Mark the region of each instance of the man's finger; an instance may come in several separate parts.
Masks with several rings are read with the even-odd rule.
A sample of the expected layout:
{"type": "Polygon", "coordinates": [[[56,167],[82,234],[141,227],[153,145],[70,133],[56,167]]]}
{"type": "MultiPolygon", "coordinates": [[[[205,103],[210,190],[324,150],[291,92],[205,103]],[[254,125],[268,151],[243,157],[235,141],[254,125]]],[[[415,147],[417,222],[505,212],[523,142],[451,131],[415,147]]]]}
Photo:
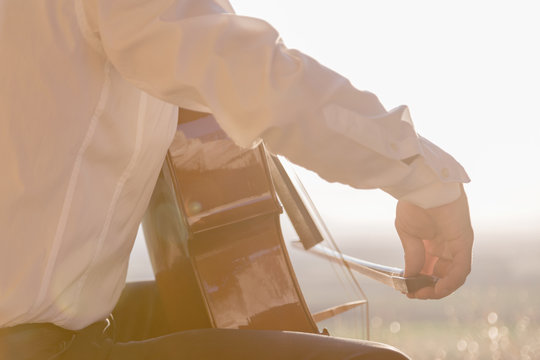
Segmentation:
{"type": "Polygon", "coordinates": [[[471,255],[466,251],[462,251],[456,254],[455,254],[447,273],[444,277],[440,278],[435,287],[435,293],[438,298],[446,296],[458,289],[465,281],[470,272],[471,266],[471,255]]]}
{"type": "Polygon", "coordinates": [[[426,299],[439,299],[449,295],[459,288],[465,282],[466,278],[470,272],[470,255],[465,251],[456,255],[449,265],[441,265],[441,267],[446,266],[448,271],[440,278],[434,287],[429,287],[423,288],[408,296],[411,298],[426,299]]]}
{"type": "Polygon", "coordinates": [[[398,231],[398,233],[402,243],[404,251],[405,267],[404,276],[411,276],[418,275],[421,271],[424,265],[425,259],[425,250],[423,242],[419,239],[406,233],[403,233],[398,231]]]}
{"type": "Polygon", "coordinates": [[[451,259],[442,258],[438,258],[438,259],[433,269],[433,275],[439,278],[442,278],[446,276],[449,271],[450,267],[451,267],[452,261],[451,259]]]}

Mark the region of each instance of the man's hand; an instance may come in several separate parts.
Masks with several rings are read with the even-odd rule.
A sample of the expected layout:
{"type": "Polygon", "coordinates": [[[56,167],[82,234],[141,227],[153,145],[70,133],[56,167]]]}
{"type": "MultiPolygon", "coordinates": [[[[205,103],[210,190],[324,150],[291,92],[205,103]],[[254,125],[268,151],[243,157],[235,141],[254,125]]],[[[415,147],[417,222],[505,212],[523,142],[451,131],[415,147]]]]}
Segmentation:
{"type": "Polygon", "coordinates": [[[405,276],[413,276],[419,273],[436,276],[440,278],[435,287],[425,287],[407,296],[411,298],[428,299],[438,299],[449,295],[463,284],[471,269],[472,249],[474,234],[471,226],[467,198],[462,186],[462,195],[454,202],[441,206],[429,209],[425,209],[404,201],[399,201],[397,205],[395,226],[402,243],[405,255],[405,276]]]}

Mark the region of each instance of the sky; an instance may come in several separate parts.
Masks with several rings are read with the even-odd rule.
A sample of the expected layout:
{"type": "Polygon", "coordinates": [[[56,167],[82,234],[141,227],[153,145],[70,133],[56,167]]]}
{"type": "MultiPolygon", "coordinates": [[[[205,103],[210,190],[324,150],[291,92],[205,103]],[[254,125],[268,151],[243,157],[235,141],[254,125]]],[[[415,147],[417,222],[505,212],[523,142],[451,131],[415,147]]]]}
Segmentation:
{"type": "MultiPolygon", "coordinates": [[[[540,100],[540,23],[538,19],[540,4],[536,1],[472,1],[334,0],[330,1],[312,0],[232,0],[232,4],[238,14],[265,19],[277,29],[288,47],[298,49],[350,79],[357,88],[375,92],[387,109],[403,104],[409,106],[418,133],[434,142],[451,154],[467,169],[472,181],[466,188],[471,208],[471,215],[477,232],[533,234],[540,240],[540,167],[536,159],[540,152],[540,116],[537,105],[540,100]]],[[[344,186],[326,184],[310,174],[305,181],[323,216],[339,230],[343,226],[367,221],[373,229],[392,224],[395,201],[379,191],[355,191],[344,186]]]]}
{"type": "MultiPolygon", "coordinates": [[[[417,132],[449,152],[464,166],[473,181],[466,186],[477,245],[491,246],[493,242],[505,246],[521,240],[540,241],[540,167],[537,158],[540,154],[540,116],[539,112],[540,86],[539,6],[536,0],[491,1],[379,0],[230,0],[237,13],[264,19],[277,29],[288,47],[298,49],[350,79],[357,88],[374,92],[388,109],[404,104],[409,106],[417,132]]],[[[380,190],[361,191],[337,184],[328,184],[312,173],[299,169],[299,175],[336,240],[384,241],[399,244],[393,228],[395,200],[380,190]]],[[[146,264],[146,270],[130,270],[133,277],[145,277],[138,272],[150,272],[142,238],[139,234],[132,256],[132,264],[146,264]]],[[[285,239],[295,237],[285,225],[285,239]]]]}

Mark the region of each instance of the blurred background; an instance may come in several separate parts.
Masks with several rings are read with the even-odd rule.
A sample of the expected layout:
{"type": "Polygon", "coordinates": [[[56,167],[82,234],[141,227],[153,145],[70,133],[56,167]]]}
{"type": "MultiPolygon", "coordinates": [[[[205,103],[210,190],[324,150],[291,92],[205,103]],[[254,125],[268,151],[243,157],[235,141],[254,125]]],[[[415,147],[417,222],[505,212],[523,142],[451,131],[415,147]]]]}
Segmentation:
{"type": "MultiPolygon", "coordinates": [[[[467,283],[449,298],[439,301],[412,301],[367,279],[359,278],[370,301],[371,339],[395,345],[417,359],[540,359],[540,169],[537,158],[540,154],[540,117],[537,104],[540,99],[540,50],[538,44],[540,5],[537,1],[467,1],[331,0],[231,0],[238,14],[265,19],[279,31],[286,45],[300,50],[349,78],[357,88],[374,92],[388,109],[404,104],[409,106],[417,131],[453,155],[467,170],[473,182],[466,185],[476,237],[473,271],[467,283]]],[[[331,232],[344,251],[364,259],[394,266],[403,266],[400,243],[393,229],[395,200],[380,191],[356,191],[346,186],[326,183],[310,172],[300,169],[300,176],[331,232]]],[[[328,268],[312,264],[311,258],[291,249],[291,254],[310,307],[315,311],[334,305],[328,294],[338,294],[338,284],[325,277],[328,268]]],[[[142,238],[137,238],[128,275],[131,281],[152,277],[142,238]]],[[[285,220],[285,240],[296,238],[285,220]]]]}

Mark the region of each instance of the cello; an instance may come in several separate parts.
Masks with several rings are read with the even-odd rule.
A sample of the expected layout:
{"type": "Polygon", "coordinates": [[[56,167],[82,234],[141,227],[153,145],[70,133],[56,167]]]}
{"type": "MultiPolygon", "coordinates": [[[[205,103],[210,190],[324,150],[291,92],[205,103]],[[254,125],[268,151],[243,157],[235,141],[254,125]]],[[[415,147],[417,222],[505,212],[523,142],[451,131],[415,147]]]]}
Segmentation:
{"type": "Polygon", "coordinates": [[[286,330],[318,333],[317,327],[307,308],[285,248],[279,222],[281,210],[271,178],[263,144],[254,149],[240,149],[224,133],[211,115],[182,110],[179,113],[178,129],[168,153],[142,224],[156,281],[172,330],[176,331],[208,327],[286,330]]]}

